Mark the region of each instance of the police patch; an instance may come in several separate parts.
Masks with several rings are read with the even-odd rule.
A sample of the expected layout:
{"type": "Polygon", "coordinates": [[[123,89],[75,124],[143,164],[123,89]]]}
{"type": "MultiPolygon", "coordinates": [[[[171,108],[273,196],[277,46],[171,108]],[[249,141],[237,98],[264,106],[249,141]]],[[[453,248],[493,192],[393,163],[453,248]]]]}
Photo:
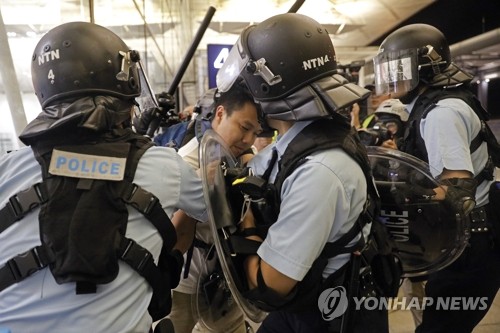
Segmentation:
{"type": "Polygon", "coordinates": [[[53,175],[78,178],[83,178],[104,180],[121,181],[124,177],[126,162],[126,158],[113,157],[97,155],[83,154],[55,149],[53,151],[49,168],[49,173],[53,175]]]}

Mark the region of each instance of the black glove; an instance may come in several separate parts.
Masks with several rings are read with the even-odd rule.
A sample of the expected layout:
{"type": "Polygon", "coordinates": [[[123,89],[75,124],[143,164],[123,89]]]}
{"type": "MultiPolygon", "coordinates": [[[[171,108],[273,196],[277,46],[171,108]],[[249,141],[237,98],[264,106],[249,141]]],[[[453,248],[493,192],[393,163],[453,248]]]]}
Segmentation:
{"type": "Polygon", "coordinates": [[[472,178],[450,178],[440,181],[443,185],[447,186],[447,189],[445,197],[445,202],[456,212],[461,214],[468,215],[475,207],[476,202],[475,197],[477,186],[477,181],[472,178]]]}
{"type": "Polygon", "coordinates": [[[173,96],[166,92],[163,92],[159,94],[158,93],[157,98],[158,104],[162,109],[167,110],[174,110],[176,105],[174,96],[173,96]]]}
{"type": "Polygon", "coordinates": [[[180,121],[178,113],[176,111],[176,105],[175,98],[167,92],[163,92],[159,94],[158,93],[157,98],[158,104],[160,108],[161,112],[159,114],[159,127],[168,127],[177,123],[180,121]]]}
{"type": "Polygon", "coordinates": [[[136,133],[143,135],[145,135],[148,129],[153,118],[157,116],[157,114],[161,113],[162,111],[161,109],[154,107],[143,110],[141,113],[133,117],[132,123],[134,127],[136,133]]]}
{"type": "Polygon", "coordinates": [[[432,189],[425,188],[415,184],[394,184],[391,188],[391,193],[394,199],[397,204],[407,204],[411,203],[420,202],[430,201],[436,194],[434,190],[432,189]]]}

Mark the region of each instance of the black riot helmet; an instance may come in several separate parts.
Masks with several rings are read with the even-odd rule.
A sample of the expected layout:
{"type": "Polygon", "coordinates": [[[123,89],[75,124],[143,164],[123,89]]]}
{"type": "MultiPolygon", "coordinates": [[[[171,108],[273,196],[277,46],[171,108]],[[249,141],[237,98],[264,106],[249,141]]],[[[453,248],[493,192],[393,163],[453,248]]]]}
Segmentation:
{"type": "Polygon", "coordinates": [[[411,91],[417,87],[420,81],[428,82],[441,73],[451,64],[450,48],[446,39],[442,32],[433,26],[425,24],[411,24],[398,29],[385,38],[380,46],[378,55],[374,59],[375,82],[377,94],[400,93],[405,93],[411,91]]]}
{"type": "Polygon", "coordinates": [[[293,13],[288,13],[274,16],[256,25],[249,26],[243,31],[217,75],[217,86],[220,92],[226,92],[241,76],[257,101],[270,101],[284,98],[289,95],[312,82],[336,72],[336,58],[334,48],[328,33],[324,27],[314,20],[304,15],[293,13]]]}
{"type": "Polygon", "coordinates": [[[141,86],[137,67],[135,62],[139,60],[137,52],[129,49],[122,39],[111,31],[101,26],[86,22],[70,22],[58,26],[48,31],[38,43],[33,53],[31,70],[34,90],[43,108],[59,100],[86,95],[111,95],[125,100],[134,98],[141,94],[141,86]]]}

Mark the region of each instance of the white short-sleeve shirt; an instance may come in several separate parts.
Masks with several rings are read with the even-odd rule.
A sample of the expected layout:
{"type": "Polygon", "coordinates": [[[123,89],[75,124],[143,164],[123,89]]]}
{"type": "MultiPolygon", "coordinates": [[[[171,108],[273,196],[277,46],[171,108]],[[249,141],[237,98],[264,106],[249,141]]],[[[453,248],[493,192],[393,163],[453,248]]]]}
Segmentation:
{"type": "MultiPolygon", "coordinates": [[[[301,281],[323,249],[326,243],[337,239],[351,228],[361,213],[366,199],[367,187],[365,178],[359,165],[339,147],[314,153],[307,157],[307,161],[294,170],[291,175],[287,177],[282,186],[280,212],[277,220],[270,228],[266,238],[258,250],[258,255],[274,268],[290,278],[301,281]]],[[[262,175],[268,166],[273,149],[277,150],[279,159],[290,142],[310,121],[296,122],[279,140],[258,153],[249,163],[256,175],[262,175]]],[[[349,260],[349,253],[330,259],[323,274],[326,278],[349,260]]],[[[277,172],[277,162],[269,179],[272,183],[277,172]]],[[[365,233],[370,230],[367,226],[365,233]]]]}
{"type": "MultiPolygon", "coordinates": [[[[106,285],[98,285],[96,294],[75,295],[75,283],[57,284],[48,268],[43,269],[0,292],[0,327],[7,327],[13,332],[56,332],[66,333],[87,331],[95,333],[114,332],[149,332],[152,320],[147,311],[152,292],[151,288],[147,282],[125,263],[119,261],[119,273],[116,279],[106,285]]],[[[203,198],[201,182],[194,171],[173,149],[164,147],[152,147],[145,152],[138,165],[134,182],[157,196],[166,213],[171,217],[176,209],[181,209],[199,220],[206,220],[206,210],[203,198]]],[[[3,207],[11,196],[42,180],[39,166],[30,148],[27,147],[0,157],[0,207],[3,207]]],[[[40,244],[38,221],[38,208],[0,234],[0,267],[4,266],[7,260],[40,244]]],[[[129,220],[125,237],[131,238],[151,252],[157,262],[163,241],[155,228],[141,213],[129,207],[129,220]]]]}

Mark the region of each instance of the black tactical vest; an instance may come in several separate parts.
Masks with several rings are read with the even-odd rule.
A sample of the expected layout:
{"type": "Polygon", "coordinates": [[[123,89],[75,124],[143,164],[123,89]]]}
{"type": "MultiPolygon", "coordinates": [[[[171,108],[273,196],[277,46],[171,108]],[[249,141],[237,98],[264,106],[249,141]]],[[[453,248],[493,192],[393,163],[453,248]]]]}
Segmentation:
{"type": "MultiPolygon", "coordinates": [[[[451,89],[437,89],[433,88],[426,91],[418,97],[411,112],[407,122],[402,144],[400,150],[416,157],[424,161],[428,162],[428,157],[426,148],[420,132],[420,126],[421,120],[426,118],[427,114],[434,109],[438,101],[448,98],[457,98],[462,100],[471,107],[481,120],[485,121],[489,118],[487,113],[473,94],[465,86],[451,89]]],[[[472,146],[471,152],[478,148],[483,138],[477,138],[478,142],[473,141],[474,147],[472,146]]]]}
{"type": "Polygon", "coordinates": [[[40,237],[42,244],[9,260],[6,266],[0,268],[0,291],[11,285],[48,266],[58,284],[76,282],[76,294],[95,293],[97,285],[112,282],[118,274],[118,260],[124,261],[146,279],[153,289],[153,296],[148,309],[154,320],[162,318],[170,311],[169,254],[176,241],[175,229],[155,196],[132,182],[139,160],[146,150],[153,145],[149,139],[136,134],[129,129],[122,129],[98,136],[94,135],[83,142],[80,136],[75,134],[76,141],[69,135],[65,140],[60,137],[31,144],[35,155],[41,166],[43,181],[13,196],[7,205],[0,210],[0,232],[15,222],[22,223],[22,217],[39,206],[40,237]],[[158,266],[154,262],[152,254],[133,240],[125,237],[128,219],[127,205],[132,206],[144,215],[158,230],[164,241],[158,266]],[[64,141],[66,145],[57,145],[64,141]]]}

